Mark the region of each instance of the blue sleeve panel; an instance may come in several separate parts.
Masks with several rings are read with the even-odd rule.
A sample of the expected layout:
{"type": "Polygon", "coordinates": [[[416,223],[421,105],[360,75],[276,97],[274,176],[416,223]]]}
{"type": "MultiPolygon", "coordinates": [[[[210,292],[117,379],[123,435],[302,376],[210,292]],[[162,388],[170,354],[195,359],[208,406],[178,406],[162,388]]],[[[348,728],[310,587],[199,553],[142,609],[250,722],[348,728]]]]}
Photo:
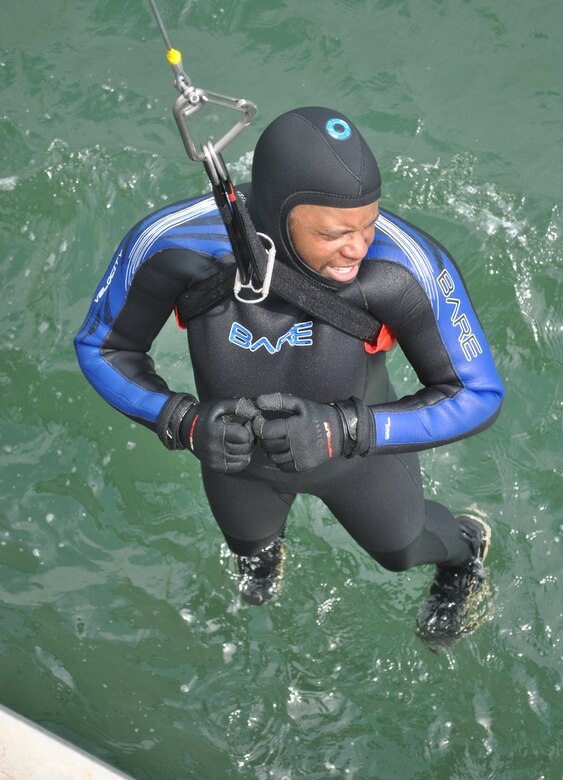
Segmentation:
{"type": "MultiPolygon", "coordinates": [[[[156,307],[146,305],[151,296],[150,283],[145,282],[145,290],[138,291],[135,281],[142,276],[141,271],[148,262],[174,255],[169,250],[191,250],[197,258],[205,257],[212,261],[231,252],[230,244],[212,197],[207,196],[168,206],[149,216],[132,229],[122,241],[99,284],[82,327],[74,340],[78,361],[87,379],[107,402],[125,414],[153,429],[161,410],[171,393],[164,380],[155,373],[152,359],[146,354],[155,335],[173,310],[175,293],[168,302],[154,296],[156,307]],[[154,308],[159,309],[158,322],[146,326],[154,308]],[[142,323],[142,327],[136,327],[134,323],[142,323]]],[[[178,280],[179,290],[185,289],[190,284],[190,270],[188,266],[184,271],[185,277],[178,280]]]]}
{"type": "Polygon", "coordinates": [[[484,429],[496,419],[502,402],[504,391],[482,328],[474,311],[462,278],[455,264],[444,248],[420,230],[383,210],[377,224],[377,238],[367,256],[384,262],[401,266],[412,280],[411,294],[405,294],[404,288],[397,293],[394,305],[396,310],[402,311],[395,327],[393,313],[383,320],[390,325],[424,387],[416,394],[391,403],[372,406],[376,427],[376,444],[380,452],[420,450],[460,439],[484,429]],[[407,328],[399,320],[408,321],[407,328]]]}

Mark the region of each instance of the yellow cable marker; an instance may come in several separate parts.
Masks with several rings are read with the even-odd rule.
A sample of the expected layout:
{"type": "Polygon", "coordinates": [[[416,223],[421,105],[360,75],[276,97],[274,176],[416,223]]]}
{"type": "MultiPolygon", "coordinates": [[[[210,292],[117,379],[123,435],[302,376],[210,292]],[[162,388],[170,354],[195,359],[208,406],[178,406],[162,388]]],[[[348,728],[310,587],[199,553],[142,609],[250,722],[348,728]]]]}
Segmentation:
{"type": "Polygon", "coordinates": [[[167,51],[167,58],[171,65],[176,65],[181,64],[181,52],[173,48],[167,51]]]}

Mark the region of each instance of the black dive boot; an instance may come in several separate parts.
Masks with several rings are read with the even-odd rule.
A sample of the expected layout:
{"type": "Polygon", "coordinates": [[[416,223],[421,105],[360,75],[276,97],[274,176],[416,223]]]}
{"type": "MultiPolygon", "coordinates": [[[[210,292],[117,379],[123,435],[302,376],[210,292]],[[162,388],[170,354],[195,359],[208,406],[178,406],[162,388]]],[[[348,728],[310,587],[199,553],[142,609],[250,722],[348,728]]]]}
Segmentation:
{"type": "Polygon", "coordinates": [[[279,592],[285,558],[284,535],[282,534],[263,550],[252,556],[236,556],[237,568],[240,579],[239,589],[242,599],[252,605],[260,605],[274,597],[279,592]]]}
{"type": "Polygon", "coordinates": [[[460,532],[472,546],[475,552],[473,556],[467,564],[457,567],[437,566],[435,577],[431,585],[429,595],[421,608],[417,617],[417,634],[428,647],[434,651],[441,647],[449,647],[465,636],[473,632],[487,617],[486,603],[489,592],[485,580],[484,561],[490,544],[491,530],[487,523],[477,517],[468,515],[460,515],[456,519],[460,524],[460,532]]]}

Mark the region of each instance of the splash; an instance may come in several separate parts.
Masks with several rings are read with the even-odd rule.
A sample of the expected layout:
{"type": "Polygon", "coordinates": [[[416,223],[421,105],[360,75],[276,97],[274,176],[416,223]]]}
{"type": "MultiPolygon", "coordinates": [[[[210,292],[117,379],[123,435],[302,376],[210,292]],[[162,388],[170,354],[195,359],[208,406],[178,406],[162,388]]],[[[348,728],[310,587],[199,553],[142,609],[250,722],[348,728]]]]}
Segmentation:
{"type": "Polygon", "coordinates": [[[0,191],[11,191],[15,189],[18,181],[18,178],[15,176],[8,176],[10,177],[0,178],[0,191]]]}
{"type": "Polygon", "coordinates": [[[492,275],[509,272],[520,313],[531,330],[535,342],[552,339],[555,331],[561,332],[555,324],[555,313],[546,301],[546,292],[542,287],[541,275],[561,261],[561,218],[557,204],[552,205],[547,218],[534,219],[525,197],[504,192],[494,183],[482,180],[476,170],[477,156],[464,152],[443,163],[440,158],[431,163],[416,163],[411,157],[397,156],[391,170],[404,181],[413,182],[406,199],[405,207],[434,212],[469,226],[482,237],[482,250],[485,269],[492,275]]]}

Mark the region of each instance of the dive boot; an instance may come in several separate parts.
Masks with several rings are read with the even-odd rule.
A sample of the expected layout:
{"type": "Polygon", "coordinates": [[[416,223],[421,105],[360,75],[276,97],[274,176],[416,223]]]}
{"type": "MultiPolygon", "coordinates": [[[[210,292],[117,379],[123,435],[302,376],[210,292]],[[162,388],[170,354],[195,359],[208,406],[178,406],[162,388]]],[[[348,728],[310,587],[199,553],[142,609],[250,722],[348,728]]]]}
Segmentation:
{"type": "Polygon", "coordinates": [[[285,556],[284,537],[281,535],[260,552],[253,556],[236,556],[237,570],[240,578],[239,589],[242,599],[250,605],[260,605],[271,599],[279,592],[283,571],[285,556]]]}
{"type": "Polygon", "coordinates": [[[490,544],[491,532],[490,526],[478,517],[467,515],[461,515],[456,518],[460,525],[460,533],[471,545],[476,552],[466,565],[454,567],[437,566],[435,577],[431,585],[429,595],[421,608],[417,617],[417,634],[430,649],[436,651],[441,647],[450,647],[463,637],[477,629],[488,617],[487,602],[490,591],[485,580],[484,561],[490,544]]]}

